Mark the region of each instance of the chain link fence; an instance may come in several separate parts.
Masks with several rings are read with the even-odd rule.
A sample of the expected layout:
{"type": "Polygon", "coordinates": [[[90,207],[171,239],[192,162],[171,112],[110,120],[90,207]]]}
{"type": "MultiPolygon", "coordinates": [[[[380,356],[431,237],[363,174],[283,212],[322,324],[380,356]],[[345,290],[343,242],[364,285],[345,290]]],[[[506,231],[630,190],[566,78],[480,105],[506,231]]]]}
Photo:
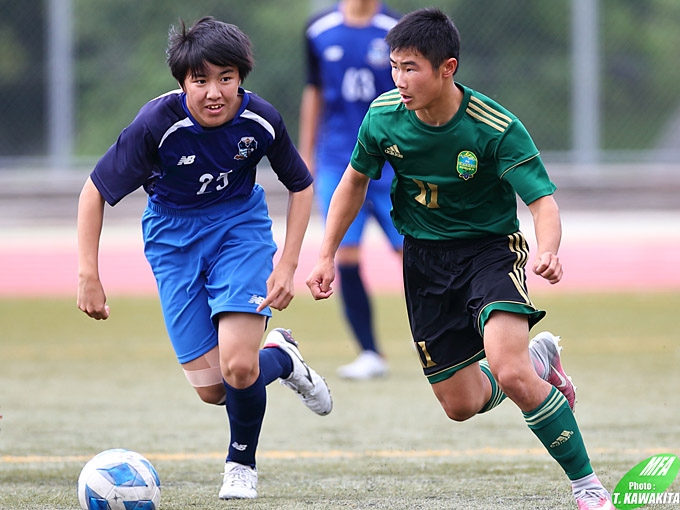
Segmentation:
{"type": "MultiPolygon", "coordinates": [[[[593,174],[620,181],[622,174],[635,186],[651,177],[663,187],[672,178],[677,182],[680,139],[680,68],[677,51],[680,46],[680,2],[673,0],[568,0],[553,2],[542,0],[433,0],[425,4],[415,0],[385,0],[390,7],[404,13],[426,5],[440,7],[454,19],[463,39],[457,80],[499,101],[524,121],[547,162],[568,181],[590,186],[593,174]],[[578,134],[596,145],[595,166],[577,165],[579,153],[578,134]],[[588,113],[595,125],[579,125],[578,111],[588,113]],[[626,163],[612,172],[601,170],[609,163],[626,163]]],[[[299,101],[304,81],[303,29],[310,13],[332,4],[327,0],[193,0],[0,0],[0,176],[18,168],[23,172],[54,166],[54,154],[62,154],[62,168],[42,181],[47,184],[67,170],[89,169],[146,101],[176,87],[164,60],[168,29],[182,19],[189,23],[207,14],[240,26],[252,39],[257,65],[244,84],[279,108],[295,141],[297,137],[299,101]]]]}
{"type": "MultiPolygon", "coordinates": [[[[312,11],[330,4],[321,0],[254,0],[247,2],[228,0],[37,0],[0,0],[0,117],[0,158],[45,156],[49,148],[49,116],[60,97],[73,100],[73,155],[92,158],[102,154],[145,101],[175,86],[164,60],[168,29],[181,18],[190,23],[207,13],[240,26],[253,40],[257,65],[245,85],[273,103],[282,112],[295,138],[297,131],[297,116],[304,75],[302,35],[305,20],[312,11]],[[64,83],[53,83],[49,59],[56,14],[66,14],[71,16],[72,90],[54,91],[64,83]]],[[[590,21],[572,16],[576,5],[585,3],[596,14],[599,96],[594,104],[598,106],[600,148],[611,156],[625,157],[637,152],[677,150],[680,145],[680,68],[676,49],[680,47],[680,3],[675,0],[574,0],[555,2],[540,0],[479,0],[432,1],[455,19],[463,39],[458,80],[500,101],[525,122],[543,152],[570,152],[573,148],[573,104],[594,91],[578,87],[586,82],[588,70],[573,52],[580,27],[590,21]]],[[[423,5],[420,1],[392,0],[387,4],[403,13],[423,5]]]]}

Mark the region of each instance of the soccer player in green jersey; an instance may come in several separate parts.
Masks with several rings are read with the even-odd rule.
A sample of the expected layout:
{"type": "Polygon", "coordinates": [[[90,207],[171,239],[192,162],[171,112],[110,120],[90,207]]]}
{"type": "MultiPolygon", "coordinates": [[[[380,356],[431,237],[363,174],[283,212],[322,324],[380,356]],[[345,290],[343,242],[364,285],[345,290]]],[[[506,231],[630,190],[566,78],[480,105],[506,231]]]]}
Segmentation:
{"type": "Polygon", "coordinates": [[[524,276],[530,254],[517,217],[517,195],[527,204],[533,220],[538,249],[529,269],[555,285],[564,273],[557,253],[561,238],[560,212],[552,194],[556,190],[525,127],[513,114],[489,98],[453,80],[459,61],[460,38],[453,21],[438,9],[426,7],[404,16],[387,34],[395,90],[377,97],[363,120],[351,160],[332,198],[319,258],[306,283],[315,299],[326,299],[333,293],[334,258],[341,239],[362,205],[370,179],[380,178],[383,165],[388,161],[396,172],[391,186],[392,220],[404,238],[403,263],[404,284],[410,328],[425,374],[448,417],[459,422],[493,409],[507,397],[520,408],[528,426],[567,474],[579,509],[613,510],[610,495],[595,475],[573,412],[575,401],[574,386],[561,368],[558,338],[545,331],[529,341],[529,331],[546,313],[533,307],[524,276]]]}

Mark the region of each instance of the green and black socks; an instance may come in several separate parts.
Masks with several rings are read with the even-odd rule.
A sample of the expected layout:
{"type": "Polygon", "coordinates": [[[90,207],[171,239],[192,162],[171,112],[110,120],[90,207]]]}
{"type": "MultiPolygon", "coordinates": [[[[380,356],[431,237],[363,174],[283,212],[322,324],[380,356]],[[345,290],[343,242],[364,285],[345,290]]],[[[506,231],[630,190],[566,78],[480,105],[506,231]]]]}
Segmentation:
{"type": "Polygon", "coordinates": [[[577,480],[593,473],[585,446],[577,423],[565,397],[553,386],[548,396],[536,409],[522,415],[529,427],[539,439],[551,455],[562,467],[570,480],[577,480]]]}

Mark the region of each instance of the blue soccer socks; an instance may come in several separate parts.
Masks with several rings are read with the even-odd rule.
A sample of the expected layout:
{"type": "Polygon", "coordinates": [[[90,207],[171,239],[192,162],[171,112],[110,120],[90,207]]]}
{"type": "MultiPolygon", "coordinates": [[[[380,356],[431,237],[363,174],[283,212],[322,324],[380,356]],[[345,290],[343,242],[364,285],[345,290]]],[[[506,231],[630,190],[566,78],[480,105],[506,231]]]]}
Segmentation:
{"type": "Polygon", "coordinates": [[[360,274],[360,269],[358,265],[338,265],[338,270],[342,301],[346,317],[354,334],[358,341],[363,351],[369,351],[378,352],[373,329],[372,309],[367,292],[360,274]]]}
{"type": "Polygon", "coordinates": [[[256,463],[255,458],[256,450],[265,413],[266,403],[266,392],[264,378],[261,372],[254,384],[247,388],[241,389],[235,389],[225,382],[226,394],[226,409],[229,420],[231,441],[228,452],[227,461],[230,461],[254,467],[256,463]]]}
{"type": "Polygon", "coordinates": [[[285,379],[289,376],[293,369],[293,363],[289,355],[277,346],[266,346],[259,351],[259,362],[261,375],[263,376],[265,386],[279,378],[285,379]]]}

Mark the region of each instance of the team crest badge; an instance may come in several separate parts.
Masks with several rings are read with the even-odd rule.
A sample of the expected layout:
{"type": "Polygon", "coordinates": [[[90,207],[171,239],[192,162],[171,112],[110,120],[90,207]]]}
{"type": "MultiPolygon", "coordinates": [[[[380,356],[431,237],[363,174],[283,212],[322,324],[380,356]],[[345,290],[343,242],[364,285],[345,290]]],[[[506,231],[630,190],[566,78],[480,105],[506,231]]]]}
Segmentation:
{"type": "Polygon", "coordinates": [[[472,178],[477,171],[478,167],[478,160],[476,155],[470,151],[463,151],[458,154],[456,165],[456,169],[459,175],[459,177],[467,181],[472,178]]]}
{"type": "Polygon", "coordinates": [[[234,156],[234,160],[242,160],[248,158],[257,148],[257,142],[254,137],[242,137],[238,144],[238,154],[234,156]]]}

